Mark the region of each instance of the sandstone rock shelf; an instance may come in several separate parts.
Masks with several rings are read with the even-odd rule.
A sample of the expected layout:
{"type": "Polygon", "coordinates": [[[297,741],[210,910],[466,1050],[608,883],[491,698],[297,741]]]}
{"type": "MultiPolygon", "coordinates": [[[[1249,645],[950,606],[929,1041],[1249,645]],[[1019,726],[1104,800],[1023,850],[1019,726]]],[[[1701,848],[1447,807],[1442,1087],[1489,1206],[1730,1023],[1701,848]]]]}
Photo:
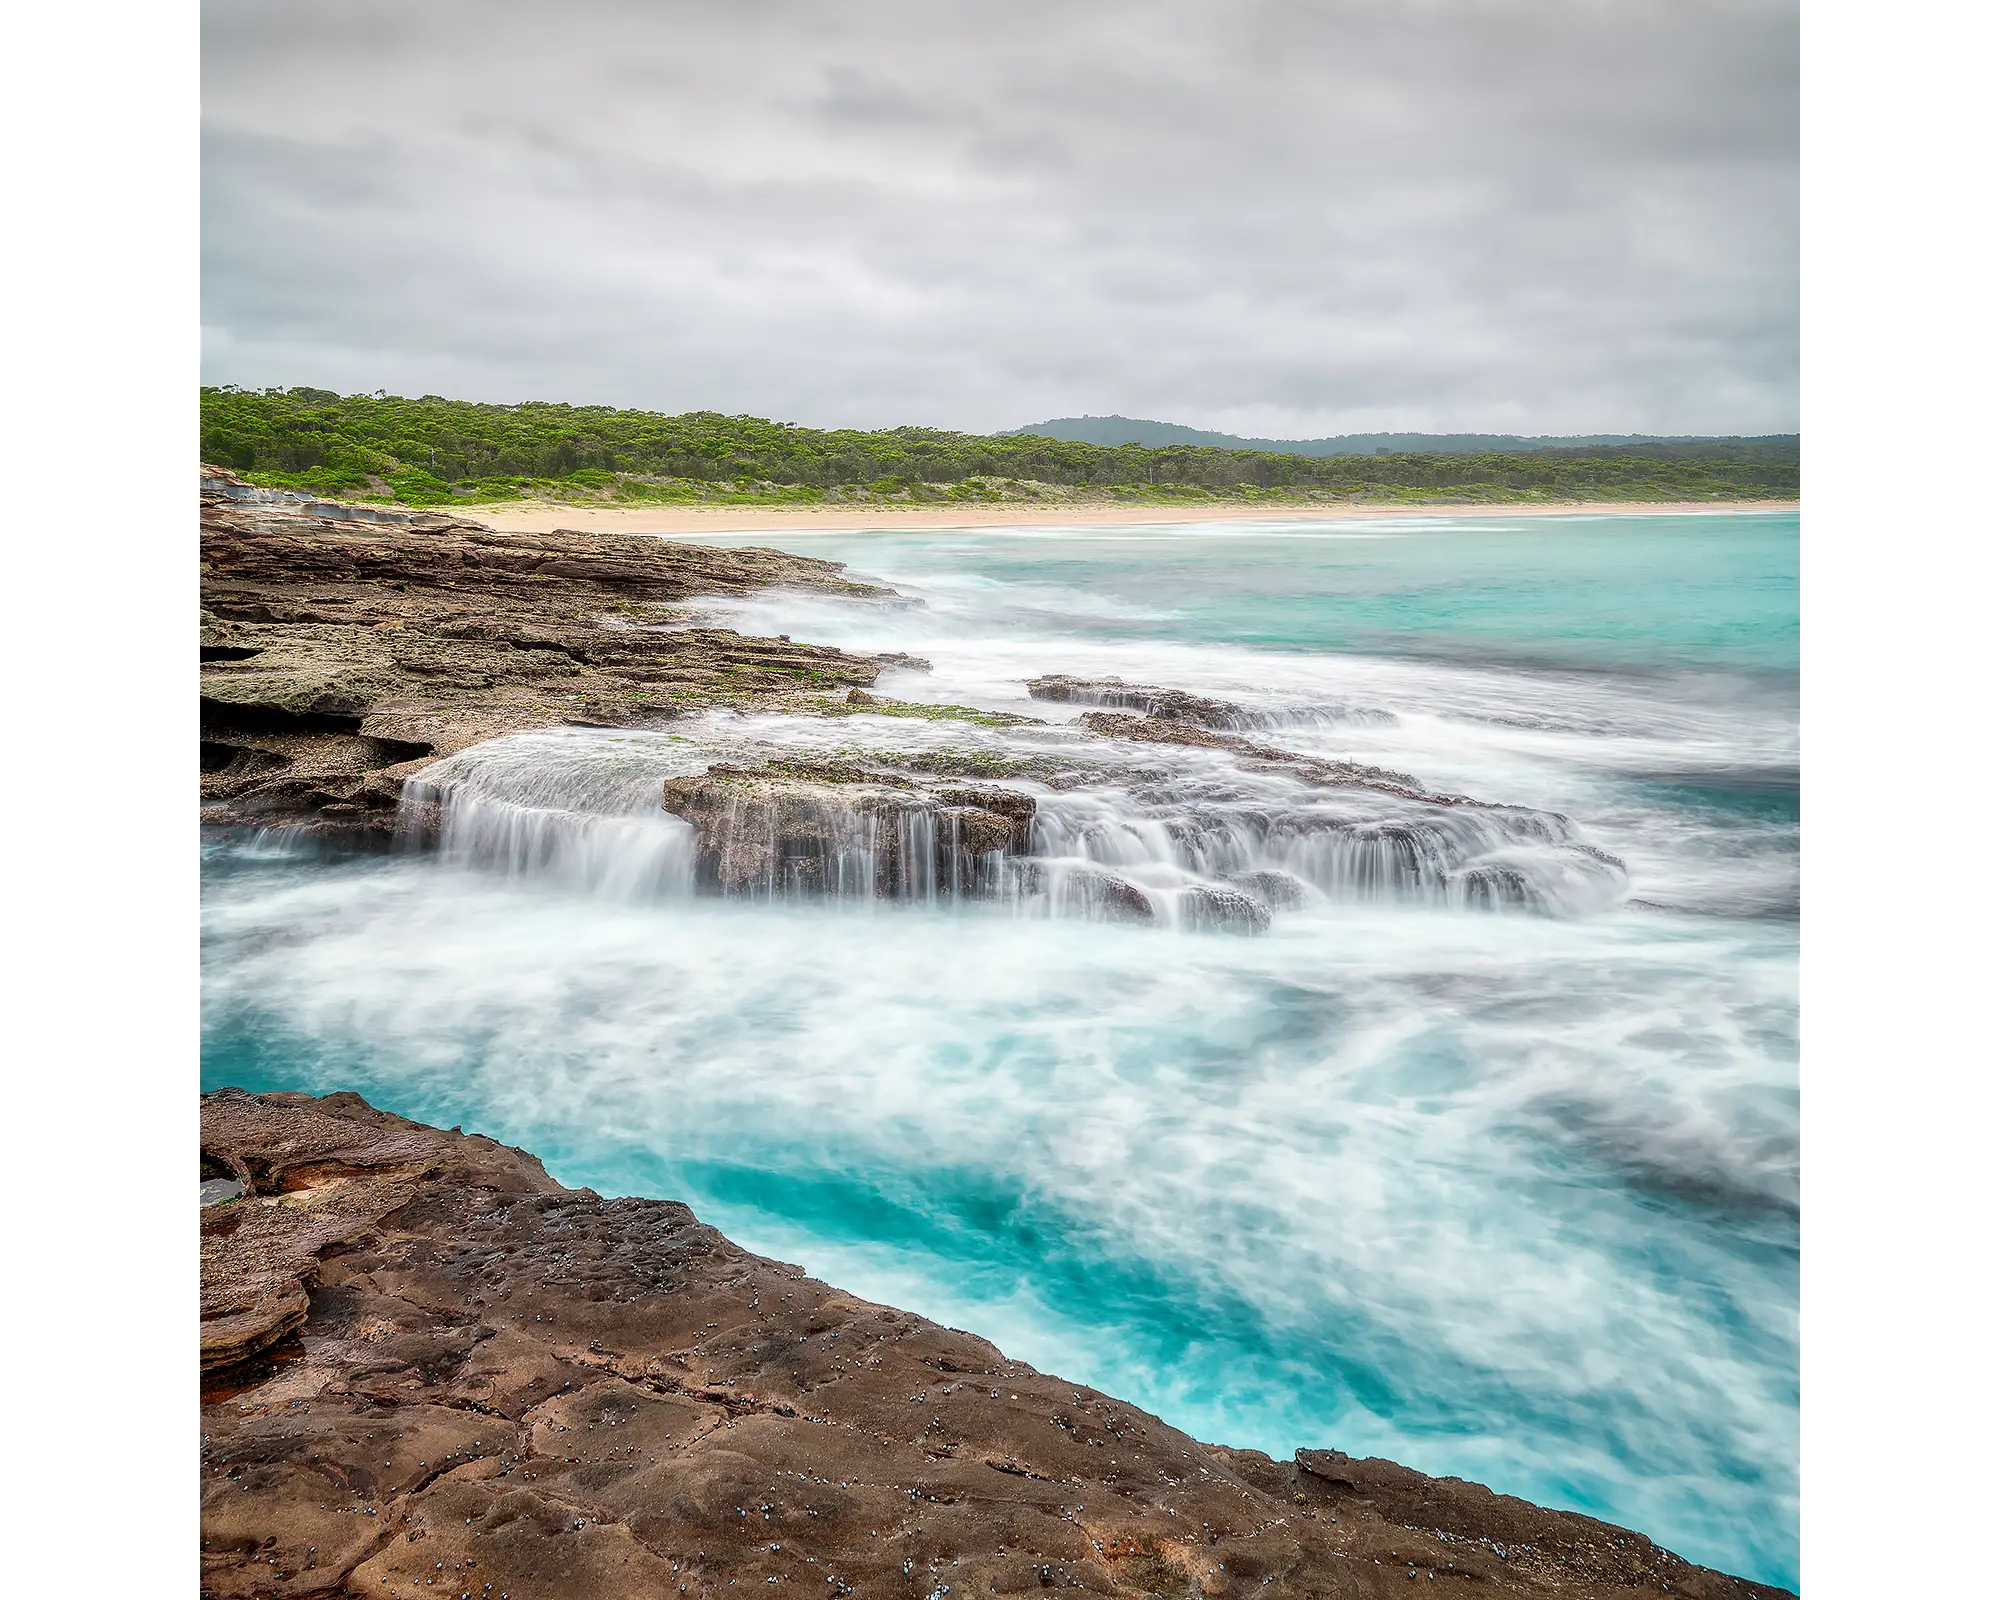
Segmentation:
{"type": "Polygon", "coordinates": [[[736,1246],[674,1201],[605,1198],[555,1183],[531,1156],[482,1137],[409,1123],[349,1095],[220,1092],[202,1099],[202,1177],[226,1200],[202,1206],[202,1593],[219,1597],[443,1596],[546,1600],[764,1592],[930,1598],[1077,1591],[1114,1596],[1368,1596],[1434,1592],[1530,1596],[1774,1597],[1778,1591],[1685,1563],[1638,1534],[1379,1461],[1309,1450],[1288,1461],[1201,1443],[1115,1398],[1036,1371],[975,1336],[854,1297],[736,1246]]]}
{"type": "Polygon", "coordinates": [[[1060,729],[1019,713],[902,701],[867,692],[884,669],[927,670],[906,653],[869,655],[709,626],[693,602],[774,587],[810,590],[888,609],[920,603],[848,576],[838,564],[762,549],[719,549],[654,538],[575,532],[504,534],[451,515],[340,505],[255,489],[217,468],[202,473],[201,788],[205,823],[279,827],[368,843],[436,844],[451,835],[466,752],[512,736],[568,727],[654,731],[715,726],[717,717],[747,711],[950,725],[1018,741],[974,750],[858,749],[842,762],[765,753],[761,765],[721,758],[654,791],[693,830],[694,885],[701,893],[1002,898],[1056,907],[1062,914],[1256,933],[1298,898],[1299,882],[1246,867],[1276,829],[1276,850],[1318,850],[1370,893],[1382,884],[1479,904],[1540,906],[1567,893],[1567,877],[1617,875],[1616,862],[1555,864],[1556,891],[1531,881],[1511,859],[1485,864],[1473,858],[1567,828],[1429,789],[1415,777],[1352,761],[1317,759],[1227,732],[1271,719],[1178,689],[1051,673],[1028,683],[1033,698],[1091,708],[1060,729]],[[1177,805],[1155,795],[1134,849],[1158,870],[1149,888],[1108,862],[1082,866],[1026,858],[1097,851],[1096,827],[1086,818],[1040,828],[1037,800],[1016,782],[1052,791],[1139,781],[1134,751],[1159,753],[1157,791],[1187,787],[1172,774],[1199,752],[1308,790],[1386,798],[1391,808],[1288,817],[1238,794],[1177,805]],[[1435,811],[1484,811],[1491,825],[1438,823],[1435,811]],[[1176,840],[1174,860],[1151,861],[1161,835],[1176,840]]]}
{"type": "Polygon", "coordinates": [[[885,605],[910,604],[892,591],[846,579],[838,564],[763,549],[723,550],[644,537],[568,532],[510,536],[452,516],[380,511],[255,495],[225,471],[202,469],[202,792],[209,822],[283,824],[363,835],[393,831],[402,783],[437,758],[501,734],[555,726],[655,725],[707,704],[796,709],[874,682],[884,663],[825,647],[698,626],[682,602],[776,586],[809,589],[885,605]]]}

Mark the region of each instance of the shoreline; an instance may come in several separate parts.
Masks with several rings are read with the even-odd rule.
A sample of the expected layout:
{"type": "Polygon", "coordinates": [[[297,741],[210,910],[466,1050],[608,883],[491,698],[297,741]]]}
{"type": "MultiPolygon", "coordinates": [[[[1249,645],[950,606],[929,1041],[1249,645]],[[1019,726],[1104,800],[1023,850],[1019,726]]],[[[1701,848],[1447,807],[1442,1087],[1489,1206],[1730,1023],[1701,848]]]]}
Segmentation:
{"type": "Polygon", "coordinates": [[[1262,521],[1335,521],[1537,516],[1727,515],[1757,512],[1798,513],[1799,501],[1497,503],[1476,505],[1304,505],[1276,507],[1264,502],[1212,502],[1194,505],[1010,502],[964,505],[665,506],[612,507],[531,502],[438,508],[508,533],[547,533],[559,530],[667,535],[712,532],[854,533],[886,529],[937,530],[1030,526],[1144,526],[1262,521]]]}
{"type": "MultiPolygon", "coordinates": [[[[666,1200],[599,1200],[474,1137],[406,1123],[349,1095],[238,1097],[204,1098],[203,1179],[244,1192],[203,1211],[204,1321],[204,1567],[218,1595],[247,1595],[273,1568],[352,1589],[380,1593],[477,1562],[490,1594],[541,1589],[551,1548],[616,1594],[641,1577],[719,1598],[734,1579],[784,1579],[904,1597],[908,1550],[937,1534],[935,1502],[957,1503],[948,1547],[922,1546],[961,1588],[1024,1592],[1048,1575],[1133,1599],[1198,1588],[1210,1595],[1334,1594],[1362,1566],[1483,1582],[1493,1595],[1597,1597],[1642,1586],[1696,1600],[1772,1592],[1688,1568],[1638,1535],[1409,1470],[1304,1447],[1287,1459],[1210,1443],[955,1334],[742,1252],[666,1200]],[[755,1492],[765,1518],[718,1526],[707,1510],[755,1492]],[[641,1533],[669,1557],[668,1571],[633,1569],[641,1533]],[[839,1498],[793,1501],[808,1479],[839,1498]],[[1446,1531],[1413,1550],[1411,1527],[1446,1531]]],[[[214,472],[203,480],[203,788],[206,820],[300,826],[335,842],[435,841],[444,813],[403,785],[453,749],[530,727],[655,727],[691,706],[980,718],[966,708],[906,705],[868,692],[893,658],[697,626],[665,632],[603,625],[702,595],[783,587],[888,599],[806,550],[673,540],[643,531],[494,534],[444,516],[236,499],[214,472]],[[356,733],[330,727],[296,696],[299,679],[354,694],[356,733]]],[[[723,774],[668,780],[668,808],[692,825],[760,805],[773,824],[766,876],[794,853],[777,824],[836,805],[856,770],[829,766],[754,794],[723,774]]],[[[899,792],[948,792],[956,842],[1020,838],[1032,821],[993,765],[971,759],[962,771],[925,769],[899,792]]],[[[1273,755],[1192,723],[1159,722],[1119,684],[1090,734],[1273,755]]],[[[1231,719],[1243,708],[1147,688],[1166,711],[1231,719]]],[[[1215,915],[1247,916],[1243,898],[1208,902],[1215,915]]],[[[1071,677],[1058,702],[1092,705],[1071,677]]],[[[1339,780],[1403,781],[1349,767],[1339,780]]],[[[1242,1438],[1232,1420],[1201,1431],[1242,1438]]]]}
{"type": "Polygon", "coordinates": [[[223,1088],[200,1096],[201,1589],[219,1596],[407,1595],[437,1580],[482,1595],[696,1595],[798,1582],[802,1593],[901,1596],[1079,1590],[1131,1600],[1177,1594],[1234,1600],[1398,1592],[1420,1572],[1506,1600],[1596,1600],[1648,1590],[1684,1600],[1794,1600],[1789,1591],[1695,1565],[1637,1531],[1379,1459],[1302,1446],[1290,1458],[1199,1440],[1133,1404],[1011,1358],[985,1339],[855,1295],[733,1243],[680,1202],[566,1188],[531,1154],[483,1135],[411,1122],[358,1096],[223,1088]]]}

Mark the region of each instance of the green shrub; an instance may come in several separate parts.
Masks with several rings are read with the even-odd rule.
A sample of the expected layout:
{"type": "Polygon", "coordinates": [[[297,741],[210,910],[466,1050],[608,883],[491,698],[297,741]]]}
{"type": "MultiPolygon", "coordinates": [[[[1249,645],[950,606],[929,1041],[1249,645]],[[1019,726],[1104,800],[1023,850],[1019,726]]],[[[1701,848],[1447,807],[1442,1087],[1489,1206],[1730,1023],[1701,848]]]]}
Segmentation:
{"type": "Polygon", "coordinates": [[[427,506],[451,503],[455,497],[449,484],[424,469],[411,468],[387,474],[386,480],[399,501],[407,505],[427,506]]]}

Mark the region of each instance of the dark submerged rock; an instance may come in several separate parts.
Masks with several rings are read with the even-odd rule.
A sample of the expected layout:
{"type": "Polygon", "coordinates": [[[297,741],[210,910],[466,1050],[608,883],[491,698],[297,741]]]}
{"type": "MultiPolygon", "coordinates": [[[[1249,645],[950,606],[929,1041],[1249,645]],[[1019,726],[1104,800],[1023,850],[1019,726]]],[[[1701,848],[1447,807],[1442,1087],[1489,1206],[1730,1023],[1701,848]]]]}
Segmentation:
{"type": "Polygon", "coordinates": [[[1294,722],[1322,725],[1343,724],[1384,727],[1397,725],[1398,717],[1380,708],[1343,703],[1325,704],[1287,712],[1260,712],[1235,703],[1158,685],[1132,684],[1118,677],[1081,678],[1065,674],[1048,674],[1026,683],[1031,698],[1054,702],[1093,706],[1135,712],[1146,718],[1192,725],[1220,731],[1239,731],[1294,722]]]}

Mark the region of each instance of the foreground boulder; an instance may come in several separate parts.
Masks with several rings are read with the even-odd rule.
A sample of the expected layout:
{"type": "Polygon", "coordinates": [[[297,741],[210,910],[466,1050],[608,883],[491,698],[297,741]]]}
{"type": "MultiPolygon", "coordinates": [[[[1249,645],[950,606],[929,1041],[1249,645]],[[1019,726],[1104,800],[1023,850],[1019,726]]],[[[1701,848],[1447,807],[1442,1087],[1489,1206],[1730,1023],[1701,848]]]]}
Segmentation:
{"type": "Polygon", "coordinates": [[[1414,1578],[1494,1595],[1748,1597],[1782,1593],[1686,1564],[1637,1534],[1384,1462],[1304,1450],[1291,1462],[1200,1443],[1135,1408],[1012,1361],[983,1339],[851,1296],[737,1247],[679,1204],[566,1190],[520,1150],[394,1118],[351,1096],[220,1092],[202,1098],[202,1169],[243,1195],[203,1208],[202,1594],[215,1597],[471,1596],[542,1600],[734,1594],[790,1582],[784,1593],[907,1597],[1017,1595],[1059,1590],[1125,1596],[1405,1596],[1414,1578]],[[210,1334],[241,1307],[267,1307],[262,1334],[210,1334]]]}

